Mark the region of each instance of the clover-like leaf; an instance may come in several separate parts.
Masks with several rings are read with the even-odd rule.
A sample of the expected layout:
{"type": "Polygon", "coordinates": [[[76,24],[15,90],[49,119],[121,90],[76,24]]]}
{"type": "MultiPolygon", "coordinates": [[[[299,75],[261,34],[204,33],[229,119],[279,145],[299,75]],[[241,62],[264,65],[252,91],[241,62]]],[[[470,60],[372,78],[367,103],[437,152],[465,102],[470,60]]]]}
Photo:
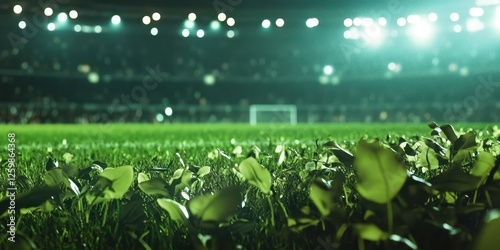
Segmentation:
{"type": "Polygon", "coordinates": [[[389,149],[384,147],[377,142],[369,143],[362,139],[357,146],[357,150],[355,154],[354,166],[356,167],[358,173],[359,181],[357,185],[357,191],[366,199],[381,204],[387,203],[398,193],[405,183],[407,176],[406,170],[397,159],[394,153],[389,149]]]}
{"type": "Polygon", "coordinates": [[[227,187],[217,192],[213,195],[205,195],[196,197],[192,199],[189,203],[189,208],[192,214],[200,218],[202,222],[213,221],[220,221],[224,220],[229,216],[233,214],[238,206],[242,203],[241,190],[239,187],[227,187]]]}
{"type": "Polygon", "coordinates": [[[97,203],[101,202],[105,200],[114,199],[121,199],[128,190],[133,182],[133,170],[132,166],[123,166],[116,168],[107,168],[103,170],[100,174],[95,185],[92,188],[91,192],[87,193],[87,200],[91,203],[97,203]]]}
{"type": "Polygon", "coordinates": [[[186,208],[181,204],[173,200],[165,198],[160,198],[162,199],[157,199],[157,201],[161,208],[165,209],[169,214],[172,220],[182,223],[186,223],[189,218],[189,214],[186,208]]]}
{"type": "Polygon", "coordinates": [[[271,180],[271,176],[270,172],[259,164],[255,158],[249,157],[242,161],[239,165],[239,171],[245,178],[249,183],[259,188],[262,192],[266,194],[270,193],[271,185],[272,184],[271,180]]]}
{"type": "Polygon", "coordinates": [[[488,152],[483,151],[479,153],[478,154],[477,159],[470,173],[471,175],[476,176],[481,178],[481,180],[479,184],[480,185],[484,183],[488,177],[495,164],[495,158],[492,154],[488,152]]]}

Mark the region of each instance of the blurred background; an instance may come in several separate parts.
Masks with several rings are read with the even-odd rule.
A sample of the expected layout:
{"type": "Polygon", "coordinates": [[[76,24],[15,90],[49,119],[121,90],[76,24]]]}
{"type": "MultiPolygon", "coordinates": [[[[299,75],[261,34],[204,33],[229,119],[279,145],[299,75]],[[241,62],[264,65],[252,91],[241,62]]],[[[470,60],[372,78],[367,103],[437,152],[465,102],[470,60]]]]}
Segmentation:
{"type": "Polygon", "coordinates": [[[229,0],[193,1],[152,0],[144,1],[120,0],[58,0],[23,1],[5,0],[0,3],[0,123],[93,123],[126,122],[142,123],[219,122],[249,123],[252,119],[252,105],[266,105],[263,112],[275,112],[257,122],[273,121],[307,123],[332,122],[496,122],[500,121],[500,0],[441,1],[391,0],[376,1],[362,0],[341,1],[229,0]]]}

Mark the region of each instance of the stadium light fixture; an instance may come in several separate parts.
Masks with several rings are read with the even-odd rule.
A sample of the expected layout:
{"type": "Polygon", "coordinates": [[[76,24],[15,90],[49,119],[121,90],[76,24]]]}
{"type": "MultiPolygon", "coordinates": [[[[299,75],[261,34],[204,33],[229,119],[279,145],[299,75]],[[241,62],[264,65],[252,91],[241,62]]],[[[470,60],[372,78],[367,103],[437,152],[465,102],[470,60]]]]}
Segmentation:
{"type": "Polygon", "coordinates": [[[458,13],[454,12],[455,13],[451,13],[450,16],[450,20],[454,22],[458,21],[460,17],[458,13]]]}
{"type": "Polygon", "coordinates": [[[23,9],[21,5],[16,5],[13,7],[13,11],[16,15],[17,14],[23,13],[22,12],[23,9]]]}
{"type": "Polygon", "coordinates": [[[173,113],[173,109],[170,107],[166,107],[165,111],[165,115],[170,117],[170,115],[171,117],[173,113]]]}
{"type": "Polygon", "coordinates": [[[421,20],[420,16],[419,15],[411,14],[413,15],[409,15],[407,18],[407,22],[410,24],[416,24],[420,22],[421,20]]]}
{"type": "Polygon", "coordinates": [[[151,18],[148,16],[144,16],[142,19],[143,24],[145,25],[149,25],[151,22],[151,18]]]}
{"type": "Polygon", "coordinates": [[[345,39],[351,39],[351,31],[349,30],[345,30],[343,35],[345,39]]]}
{"type": "Polygon", "coordinates": [[[235,19],[231,17],[229,18],[228,18],[226,22],[227,22],[227,25],[231,27],[235,25],[235,19]]]}
{"type": "Polygon", "coordinates": [[[159,21],[161,19],[161,15],[157,12],[156,12],[152,14],[152,19],[155,21],[159,21]]]}
{"type": "Polygon", "coordinates": [[[343,20],[345,21],[343,22],[345,27],[351,27],[353,24],[353,20],[351,18],[347,18],[343,20]]]}
{"type": "Polygon", "coordinates": [[[156,120],[159,122],[163,122],[164,121],[164,117],[163,114],[158,113],[156,116],[156,120]]]}
{"type": "Polygon", "coordinates": [[[69,17],[72,19],[76,19],[78,16],[78,12],[75,10],[71,10],[69,13],[69,17]]]}
{"type": "Polygon", "coordinates": [[[195,21],[197,17],[195,13],[190,13],[188,16],[188,20],[195,22],[193,21],[195,21]]]}
{"type": "Polygon", "coordinates": [[[205,34],[204,30],[200,29],[199,29],[196,34],[197,34],[198,39],[199,38],[203,38],[205,34]]]}
{"type": "Polygon", "coordinates": [[[276,26],[279,27],[283,27],[285,22],[284,23],[284,19],[280,18],[278,18],[275,23],[276,23],[276,26]]]}
{"type": "Polygon", "coordinates": [[[482,8],[478,7],[474,7],[469,9],[469,14],[474,17],[480,17],[484,14],[484,10],[482,8]]]}
{"type": "Polygon", "coordinates": [[[306,21],[306,26],[309,28],[313,28],[319,25],[319,20],[316,18],[308,18],[306,21]]]}
{"type": "Polygon", "coordinates": [[[227,37],[230,38],[234,38],[235,36],[235,32],[233,30],[229,30],[228,32],[227,30],[227,37]]]}
{"type": "Polygon", "coordinates": [[[218,19],[220,22],[224,22],[226,19],[226,14],[224,13],[219,13],[218,15],[218,19]]]}
{"type": "Polygon", "coordinates": [[[476,32],[484,29],[485,25],[484,24],[480,19],[476,17],[477,18],[471,18],[467,19],[466,24],[466,29],[470,32],[476,32]]]}
{"type": "Polygon", "coordinates": [[[407,22],[406,23],[406,19],[401,17],[402,18],[398,18],[397,21],[398,26],[402,27],[405,26],[407,22]]]}
{"type": "Polygon", "coordinates": [[[270,20],[266,19],[262,21],[262,27],[266,29],[270,27],[271,25],[271,24],[270,20]]]}
{"type": "Polygon", "coordinates": [[[50,31],[54,31],[56,27],[54,23],[50,23],[47,25],[47,29],[50,31]]]}
{"type": "Polygon", "coordinates": [[[62,23],[62,22],[66,22],[68,18],[67,14],[63,12],[59,13],[57,17],[58,21],[62,23]]]}
{"type": "Polygon", "coordinates": [[[435,13],[431,13],[428,15],[428,19],[430,22],[434,22],[437,21],[438,17],[439,16],[435,13]]]}
{"type": "Polygon", "coordinates": [[[153,27],[150,32],[152,34],[150,35],[156,36],[159,32],[157,28],[155,27],[153,27]]]}
{"type": "Polygon", "coordinates": [[[381,26],[386,26],[387,24],[387,19],[384,17],[380,17],[378,20],[378,24],[381,26]]]}
{"type": "Polygon", "coordinates": [[[216,80],[214,75],[212,74],[206,74],[203,79],[204,83],[209,86],[214,85],[216,80]]]}
{"type": "Polygon", "coordinates": [[[25,29],[26,27],[26,22],[24,21],[20,21],[18,24],[19,28],[21,29],[25,29]]]}
{"type": "Polygon", "coordinates": [[[353,19],[353,25],[356,26],[360,26],[362,23],[362,19],[359,17],[357,17],[353,19]]]}
{"type": "Polygon", "coordinates": [[[461,25],[457,25],[459,24],[456,25],[455,24],[453,28],[454,32],[459,33],[463,30],[462,29],[461,25]]]}
{"type": "Polygon", "coordinates": [[[44,15],[47,16],[52,16],[53,14],[53,9],[49,7],[48,7],[44,9],[44,15]]]}
{"type": "Polygon", "coordinates": [[[94,27],[94,32],[97,33],[101,33],[102,31],[102,27],[99,25],[98,25],[94,27]]]}
{"type": "Polygon", "coordinates": [[[82,30],[82,26],[77,24],[77,25],[74,26],[74,31],[77,32],[81,32],[82,30]]]}
{"type": "Polygon", "coordinates": [[[121,19],[119,15],[114,15],[113,17],[112,15],[111,21],[113,25],[119,25],[121,21],[121,19]]]}
{"type": "Polygon", "coordinates": [[[334,69],[333,66],[329,65],[326,65],[325,67],[324,65],[323,72],[325,75],[332,75],[334,73],[334,69]]]}
{"type": "Polygon", "coordinates": [[[181,34],[182,34],[183,37],[188,37],[190,35],[190,31],[187,29],[183,29],[181,34]]]}

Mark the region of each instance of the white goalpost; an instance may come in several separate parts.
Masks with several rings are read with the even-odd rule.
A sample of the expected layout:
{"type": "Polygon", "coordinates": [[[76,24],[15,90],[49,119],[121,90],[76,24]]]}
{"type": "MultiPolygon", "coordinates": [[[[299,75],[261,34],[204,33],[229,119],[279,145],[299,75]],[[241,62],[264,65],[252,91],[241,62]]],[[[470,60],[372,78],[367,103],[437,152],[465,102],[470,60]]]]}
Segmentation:
{"type": "Polygon", "coordinates": [[[297,109],[295,105],[251,105],[249,112],[250,115],[249,120],[251,125],[255,125],[259,123],[286,123],[294,125],[297,124],[297,109]]]}

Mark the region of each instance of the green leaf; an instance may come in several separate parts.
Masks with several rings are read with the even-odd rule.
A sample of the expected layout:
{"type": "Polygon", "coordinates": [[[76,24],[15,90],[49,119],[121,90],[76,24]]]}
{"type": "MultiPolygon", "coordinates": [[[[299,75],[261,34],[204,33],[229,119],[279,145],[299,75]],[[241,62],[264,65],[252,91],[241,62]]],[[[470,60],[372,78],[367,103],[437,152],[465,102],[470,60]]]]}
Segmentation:
{"type": "Polygon", "coordinates": [[[460,167],[454,167],[443,173],[435,177],[428,181],[432,184],[434,189],[441,191],[445,191],[460,192],[472,190],[476,189],[480,182],[482,178],[468,174],[462,171],[460,167]]]}
{"type": "Polygon", "coordinates": [[[333,185],[331,184],[332,182],[325,181],[324,179],[317,179],[312,183],[309,197],[313,202],[323,216],[328,216],[335,208],[339,206],[336,202],[337,198],[342,195],[343,189],[343,183],[345,179],[343,175],[337,174],[338,178],[333,181],[333,185]]]}
{"type": "Polygon", "coordinates": [[[169,192],[167,188],[168,184],[166,181],[160,178],[154,178],[145,181],[139,182],[138,187],[145,193],[149,195],[160,195],[164,197],[169,197],[169,192]]]}
{"type": "Polygon", "coordinates": [[[59,186],[62,184],[72,190],[74,194],[79,195],[80,193],[79,187],[74,183],[74,181],[69,178],[61,168],[54,168],[50,170],[45,174],[45,183],[50,187],[59,186]]]}
{"type": "Polygon", "coordinates": [[[271,176],[270,172],[259,164],[255,158],[249,157],[242,161],[239,165],[239,171],[245,178],[249,183],[255,186],[260,189],[263,193],[268,194],[270,193],[271,184],[272,184],[271,180],[271,176]]]}
{"type": "Polygon", "coordinates": [[[200,177],[200,178],[205,176],[206,175],[210,173],[211,169],[209,166],[205,166],[201,168],[200,168],[197,173],[198,177],[200,177]]]}
{"type": "Polygon", "coordinates": [[[460,163],[474,151],[477,149],[478,145],[476,141],[476,136],[475,132],[471,131],[469,131],[469,132],[460,136],[453,144],[451,155],[452,162],[456,163],[460,163]]]}
{"type": "Polygon", "coordinates": [[[477,159],[470,173],[471,175],[476,176],[481,178],[481,180],[479,184],[480,185],[484,184],[495,164],[495,159],[494,157],[491,153],[483,151],[479,153],[478,154],[477,159]]]}
{"type": "Polygon", "coordinates": [[[353,225],[354,229],[358,232],[360,238],[365,239],[363,240],[375,241],[375,242],[388,239],[389,234],[383,231],[375,225],[373,224],[355,224],[353,225]]]}
{"type": "Polygon", "coordinates": [[[452,125],[447,124],[445,125],[440,126],[440,128],[445,135],[448,140],[452,143],[453,143],[458,139],[457,134],[457,133],[453,127],[452,125]]]}
{"type": "Polygon", "coordinates": [[[497,218],[487,223],[481,231],[479,235],[476,243],[475,250],[485,250],[498,249],[498,246],[500,246],[500,238],[498,232],[500,232],[500,218],[497,218]]]}
{"type": "Polygon", "coordinates": [[[164,198],[160,198],[162,199],[157,199],[157,201],[161,208],[165,209],[169,214],[172,220],[176,221],[180,223],[186,223],[189,218],[189,215],[187,210],[184,206],[177,202],[173,200],[164,198]]]}
{"type": "Polygon", "coordinates": [[[189,203],[189,208],[192,214],[200,218],[202,222],[213,221],[220,221],[225,220],[229,216],[233,214],[238,206],[242,203],[241,190],[239,187],[227,187],[217,192],[213,195],[209,195],[199,196],[192,199],[189,203]]]}
{"type": "Polygon", "coordinates": [[[377,203],[382,204],[389,202],[399,191],[403,186],[407,177],[407,174],[405,169],[397,159],[394,153],[389,149],[384,147],[377,142],[371,143],[361,140],[358,144],[355,156],[354,165],[357,169],[359,180],[357,187],[358,192],[366,199],[377,203]]]}
{"type": "Polygon", "coordinates": [[[124,166],[116,168],[108,168],[104,169],[100,174],[96,183],[93,187],[91,191],[87,195],[87,199],[89,203],[98,203],[106,200],[113,199],[121,199],[128,190],[133,182],[133,170],[132,166],[124,166]]]}
{"type": "Polygon", "coordinates": [[[322,145],[326,148],[327,148],[331,149],[333,153],[339,160],[341,162],[346,166],[350,166],[353,164],[354,158],[353,154],[343,148],[336,142],[335,142],[330,141],[322,145]]]}

